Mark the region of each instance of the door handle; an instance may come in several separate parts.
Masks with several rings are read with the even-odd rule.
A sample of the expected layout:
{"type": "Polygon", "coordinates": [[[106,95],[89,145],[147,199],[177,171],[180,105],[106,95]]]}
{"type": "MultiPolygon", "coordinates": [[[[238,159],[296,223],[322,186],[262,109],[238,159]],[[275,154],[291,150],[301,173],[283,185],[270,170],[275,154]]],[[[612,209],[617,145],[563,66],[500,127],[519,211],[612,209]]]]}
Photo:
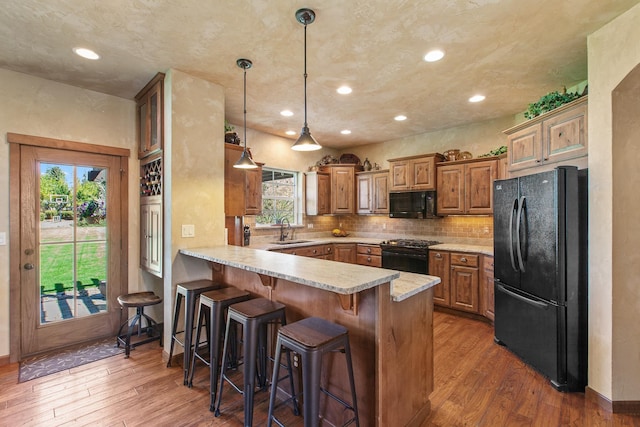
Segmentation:
{"type": "MultiPolygon", "coordinates": [[[[516,233],[516,251],[518,262],[519,270],[524,273],[525,269],[522,253],[522,243],[520,237],[520,230],[521,228],[523,211],[525,211],[525,217],[526,215],[526,209],[525,205],[526,201],[526,196],[521,196],[520,200],[517,214],[516,233]]],[[[525,223],[524,232],[524,244],[527,245],[527,236],[528,230],[525,223]]]]}
{"type": "Polygon", "coordinates": [[[31,263],[25,263],[27,264],[23,264],[25,265],[23,266],[25,270],[32,270],[34,267],[35,266],[31,263]]]}
{"type": "Polygon", "coordinates": [[[510,215],[509,224],[509,251],[511,264],[514,271],[518,271],[515,260],[514,247],[514,214],[518,209],[518,198],[514,199],[514,200],[510,215]]]}

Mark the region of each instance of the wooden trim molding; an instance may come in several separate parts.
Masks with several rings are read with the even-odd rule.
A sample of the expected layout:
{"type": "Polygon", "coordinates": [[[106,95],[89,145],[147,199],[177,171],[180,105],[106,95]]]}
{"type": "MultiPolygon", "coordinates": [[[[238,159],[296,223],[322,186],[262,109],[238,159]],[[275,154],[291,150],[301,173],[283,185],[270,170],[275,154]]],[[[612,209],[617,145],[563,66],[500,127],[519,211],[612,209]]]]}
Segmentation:
{"type": "Polygon", "coordinates": [[[44,147],[57,149],[77,151],[91,153],[125,157],[130,157],[130,150],[116,147],[111,147],[79,142],[27,135],[12,133],[7,133],[7,141],[10,143],[44,147]]]}
{"type": "Polygon", "coordinates": [[[607,412],[618,414],[640,414],[640,401],[612,401],[591,388],[587,387],[585,390],[585,398],[594,403],[607,412]]]}
{"type": "Polygon", "coordinates": [[[4,356],[1,356],[0,359],[0,366],[5,366],[11,363],[10,360],[10,356],[8,355],[4,356]]]}

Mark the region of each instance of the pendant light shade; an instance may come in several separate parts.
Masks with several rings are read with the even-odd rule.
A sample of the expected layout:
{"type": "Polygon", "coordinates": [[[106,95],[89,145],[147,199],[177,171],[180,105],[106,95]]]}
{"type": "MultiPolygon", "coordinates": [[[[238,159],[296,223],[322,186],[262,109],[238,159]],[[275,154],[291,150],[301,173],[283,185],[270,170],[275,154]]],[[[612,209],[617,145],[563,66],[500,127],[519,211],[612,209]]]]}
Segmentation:
{"type": "Polygon", "coordinates": [[[252,63],[249,59],[238,59],[236,62],[238,67],[242,68],[244,71],[244,106],[243,110],[244,118],[244,149],[241,156],[238,160],[234,165],[233,168],[250,169],[254,169],[258,167],[252,159],[250,155],[247,150],[246,143],[247,139],[246,134],[246,79],[246,70],[252,67],[252,63]]]}
{"type": "Polygon", "coordinates": [[[295,15],[297,21],[304,25],[304,124],[300,136],[291,148],[298,151],[309,151],[318,150],[322,148],[310,133],[307,121],[307,86],[306,82],[307,78],[307,46],[306,37],[307,25],[314,22],[315,18],[315,13],[312,9],[303,8],[296,11],[295,15]]]}

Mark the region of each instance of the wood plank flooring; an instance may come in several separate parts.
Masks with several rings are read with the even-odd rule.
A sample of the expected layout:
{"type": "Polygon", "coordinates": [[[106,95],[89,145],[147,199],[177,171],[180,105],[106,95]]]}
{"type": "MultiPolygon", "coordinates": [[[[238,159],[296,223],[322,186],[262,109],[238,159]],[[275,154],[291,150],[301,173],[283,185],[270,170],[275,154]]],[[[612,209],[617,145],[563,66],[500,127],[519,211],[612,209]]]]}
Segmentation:
{"type": "MultiPolygon", "coordinates": [[[[150,426],[242,426],[242,398],[229,387],[225,387],[221,417],[216,418],[209,410],[208,373],[205,367],[199,367],[192,389],[182,385],[182,370],[180,366],[167,368],[161,358],[161,350],[155,342],[134,349],[129,359],[117,356],[21,384],[17,384],[18,364],[0,367],[0,426],[57,426],[61,425],[150,426]]],[[[493,330],[488,324],[436,311],[434,315],[435,356],[435,391],[431,394],[432,411],[424,426],[640,426],[640,415],[613,415],[586,401],[582,393],[560,393],[553,389],[546,380],[505,349],[493,343],[493,330]]],[[[266,425],[268,393],[257,393],[254,425],[266,425]]],[[[280,411],[286,425],[303,426],[301,418],[292,416],[286,407],[280,411]]]]}

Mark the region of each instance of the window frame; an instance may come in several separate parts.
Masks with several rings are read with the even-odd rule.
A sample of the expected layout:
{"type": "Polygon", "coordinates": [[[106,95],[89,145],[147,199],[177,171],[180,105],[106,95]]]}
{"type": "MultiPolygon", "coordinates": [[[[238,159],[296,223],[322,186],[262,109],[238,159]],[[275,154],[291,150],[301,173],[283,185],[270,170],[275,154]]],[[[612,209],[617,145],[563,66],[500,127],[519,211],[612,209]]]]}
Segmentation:
{"type": "MultiPolygon", "coordinates": [[[[301,175],[299,171],[291,170],[280,168],[263,166],[262,171],[265,172],[270,172],[273,174],[279,172],[292,175],[294,181],[293,186],[293,196],[291,199],[274,197],[265,195],[264,181],[262,181],[261,189],[262,191],[262,199],[263,207],[262,211],[264,214],[264,200],[291,200],[293,203],[293,216],[294,220],[291,222],[291,226],[301,226],[302,222],[302,194],[301,175]]],[[[258,222],[259,214],[256,218],[255,228],[270,228],[275,224],[269,223],[270,224],[258,222]]]]}

